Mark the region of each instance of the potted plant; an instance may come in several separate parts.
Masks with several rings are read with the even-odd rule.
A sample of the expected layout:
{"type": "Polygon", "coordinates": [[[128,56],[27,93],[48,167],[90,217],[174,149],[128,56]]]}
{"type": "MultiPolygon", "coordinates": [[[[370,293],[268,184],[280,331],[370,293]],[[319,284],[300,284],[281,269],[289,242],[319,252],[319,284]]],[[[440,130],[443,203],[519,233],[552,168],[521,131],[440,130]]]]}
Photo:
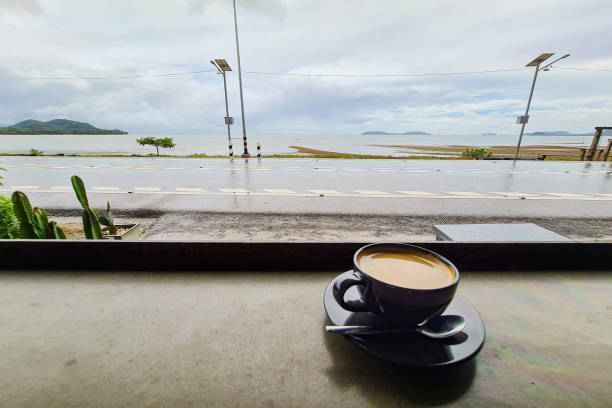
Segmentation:
{"type": "Polygon", "coordinates": [[[115,225],[109,202],[107,200],[107,206],[106,215],[100,216],[98,210],[89,208],[89,205],[85,187],[83,182],[77,175],[72,175],[71,180],[76,195],[84,210],[82,215],[83,221],[83,228],[86,239],[100,239],[123,240],[135,240],[139,239],[139,231],[138,224],[123,224],[115,225]],[[105,226],[102,229],[101,225],[105,226]]]}
{"type": "Polygon", "coordinates": [[[140,232],[138,226],[140,224],[115,224],[111,210],[109,201],[107,201],[106,215],[99,216],[99,223],[104,226],[102,229],[103,236],[105,239],[122,240],[138,240],[140,232]]]}

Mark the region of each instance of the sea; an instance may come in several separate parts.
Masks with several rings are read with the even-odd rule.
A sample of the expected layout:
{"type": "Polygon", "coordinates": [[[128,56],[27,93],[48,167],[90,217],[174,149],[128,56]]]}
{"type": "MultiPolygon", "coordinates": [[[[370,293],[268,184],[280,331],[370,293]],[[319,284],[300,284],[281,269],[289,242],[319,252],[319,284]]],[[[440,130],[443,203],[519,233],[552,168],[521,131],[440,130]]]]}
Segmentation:
{"type": "MultiPolygon", "coordinates": [[[[247,147],[250,154],[257,154],[257,144],[260,144],[262,154],[296,154],[296,150],[289,146],[298,146],[327,151],[358,154],[389,155],[403,155],[410,154],[410,150],[403,149],[400,151],[391,145],[439,146],[462,145],[482,147],[493,146],[515,146],[519,135],[371,135],[349,134],[275,134],[273,135],[247,135],[247,147]]],[[[124,155],[137,154],[144,155],[155,152],[153,147],[137,145],[136,139],[148,136],[173,138],[176,145],[175,149],[162,149],[160,153],[179,155],[197,154],[216,155],[228,155],[228,143],[227,134],[203,134],[199,135],[171,134],[158,135],[148,134],[127,134],[123,135],[0,135],[0,153],[28,153],[32,148],[42,151],[46,154],[120,154],[124,155]]],[[[543,145],[577,147],[589,147],[593,136],[557,136],[523,135],[522,145],[543,145]]],[[[241,154],[243,150],[241,135],[232,136],[234,154],[241,154]]]]}

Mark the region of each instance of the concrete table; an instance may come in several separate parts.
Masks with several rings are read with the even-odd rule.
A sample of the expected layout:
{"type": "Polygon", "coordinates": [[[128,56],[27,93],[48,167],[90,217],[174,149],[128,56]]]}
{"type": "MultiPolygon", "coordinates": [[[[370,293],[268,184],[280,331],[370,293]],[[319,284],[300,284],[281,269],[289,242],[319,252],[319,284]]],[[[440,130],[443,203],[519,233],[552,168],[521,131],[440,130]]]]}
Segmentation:
{"type": "Polygon", "coordinates": [[[434,225],[433,228],[436,234],[437,241],[485,242],[530,242],[541,241],[546,242],[569,241],[569,239],[561,235],[548,230],[532,223],[519,223],[515,224],[456,224],[434,225]]]}
{"type": "Polygon", "coordinates": [[[451,405],[461,407],[572,407],[576,406],[609,407],[612,400],[612,385],[610,380],[612,279],[611,271],[587,272],[465,272],[458,290],[479,309],[487,328],[487,341],[478,357],[465,365],[440,371],[405,371],[374,359],[341,336],[323,332],[326,318],[321,299],[326,286],[341,270],[326,272],[143,273],[125,272],[1,272],[0,285],[0,407],[169,407],[399,407],[451,405]]]}

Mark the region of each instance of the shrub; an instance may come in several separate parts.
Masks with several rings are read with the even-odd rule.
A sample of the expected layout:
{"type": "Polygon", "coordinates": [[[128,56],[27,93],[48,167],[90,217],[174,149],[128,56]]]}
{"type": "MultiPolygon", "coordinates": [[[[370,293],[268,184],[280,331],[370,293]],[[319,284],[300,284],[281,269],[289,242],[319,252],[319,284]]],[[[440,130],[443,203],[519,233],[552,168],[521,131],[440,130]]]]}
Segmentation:
{"type": "Polygon", "coordinates": [[[487,157],[491,157],[494,155],[490,152],[487,152],[484,148],[474,149],[466,148],[466,151],[462,153],[462,157],[475,158],[487,157]]]}
{"type": "Polygon", "coordinates": [[[19,191],[15,191],[12,195],[11,200],[13,205],[13,209],[19,222],[19,232],[18,237],[22,239],[67,239],[62,229],[58,227],[56,221],[48,221],[48,214],[43,210],[37,207],[32,208],[28,198],[25,194],[19,191]]]}
{"type": "Polygon", "coordinates": [[[18,237],[19,229],[19,224],[14,212],[13,207],[12,201],[8,198],[0,195],[0,239],[12,239],[18,237]]]}
{"type": "Polygon", "coordinates": [[[38,150],[33,148],[31,148],[30,151],[30,155],[35,156],[41,156],[43,155],[43,151],[38,150]]]}

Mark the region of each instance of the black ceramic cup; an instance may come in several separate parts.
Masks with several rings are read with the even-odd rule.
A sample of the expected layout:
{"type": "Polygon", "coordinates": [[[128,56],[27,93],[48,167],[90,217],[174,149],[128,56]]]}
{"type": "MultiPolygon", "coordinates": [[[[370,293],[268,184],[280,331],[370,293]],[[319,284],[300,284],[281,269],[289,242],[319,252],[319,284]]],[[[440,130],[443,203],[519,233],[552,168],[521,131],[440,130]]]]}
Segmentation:
{"type": "Polygon", "coordinates": [[[337,303],[347,310],[357,312],[371,312],[382,318],[389,326],[398,327],[413,327],[429,318],[439,315],[443,312],[451,301],[456,291],[459,281],[459,271],[449,260],[434,252],[414,245],[393,243],[378,243],[365,246],[356,251],[353,258],[353,272],[352,276],[336,281],[333,288],[333,293],[337,303]],[[449,285],[432,289],[418,289],[396,286],[381,281],[369,275],[361,269],[358,260],[360,255],[365,251],[377,250],[384,253],[385,249],[395,251],[399,250],[414,253],[426,254],[449,266],[454,273],[454,279],[449,285]],[[358,286],[360,296],[358,300],[345,302],[344,297],[345,292],[352,286],[358,286]]]}

